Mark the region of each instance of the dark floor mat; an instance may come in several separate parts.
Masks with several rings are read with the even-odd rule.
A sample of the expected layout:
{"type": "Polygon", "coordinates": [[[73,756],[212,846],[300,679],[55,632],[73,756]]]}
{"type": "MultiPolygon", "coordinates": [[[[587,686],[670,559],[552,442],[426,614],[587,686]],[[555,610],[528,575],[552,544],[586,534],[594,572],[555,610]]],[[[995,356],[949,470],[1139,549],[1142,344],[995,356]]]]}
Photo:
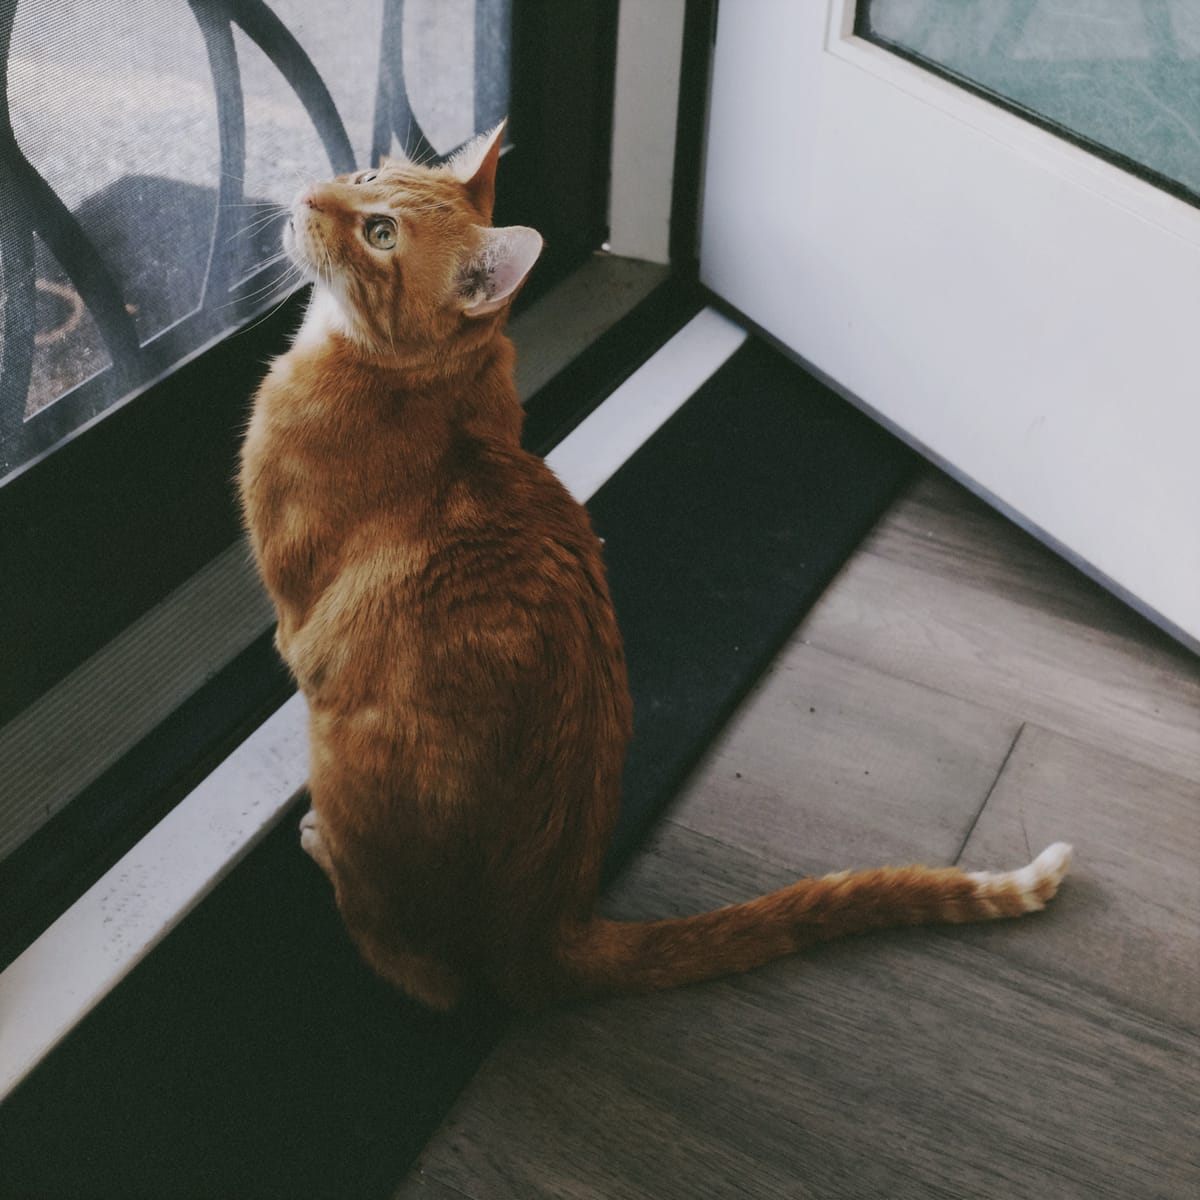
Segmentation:
{"type": "MultiPolygon", "coordinates": [[[[338,925],[326,880],[298,849],[293,813],[46,1061],[0,1111],[0,1190],[6,1197],[69,1200],[327,1198],[386,1198],[503,1028],[503,1013],[484,1003],[445,1018],[425,1014],[377,982],[358,961],[338,925]]],[[[606,546],[613,592],[626,641],[636,716],[621,818],[608,867],[612,875],[786,637],[908,475],[915,460],[899,443],[772,350],[751,340],[595,496],[590,507],[606,546]]]]}

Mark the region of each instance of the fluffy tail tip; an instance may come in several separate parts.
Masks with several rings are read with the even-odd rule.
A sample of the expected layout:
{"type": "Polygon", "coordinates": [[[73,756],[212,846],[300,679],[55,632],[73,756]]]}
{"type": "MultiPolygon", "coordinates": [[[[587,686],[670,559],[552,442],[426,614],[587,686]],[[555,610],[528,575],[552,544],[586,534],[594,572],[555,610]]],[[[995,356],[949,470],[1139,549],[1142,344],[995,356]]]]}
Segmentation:
{"type": "Polygon", "coordinates": [[[1047,847],[1025,868],[1017,876],[1024,885],[1022,891],[1029,911],[1040,909],[1057,893],[1060,884],[1068,870],[1072,855],[1072,848],[1068,843],[1056,842],[1047,847]]]}
{"type": "Polygon", "coordinates": [[[1028,865],[1040,877],[1052,877],[1056,886],[1065,875],[1070,865],[1073,847],[1065,842],[1055,842],[1045,849],[1028,865]]]}
{"type": "MultiPolygon", "coordinates": [[[[970,873],[970,877],[977,885],[977,895],[996,898],[1007,897],[1009,906],[1015,899],[1023,912],[1039,911],[1055,895],[1071,861],[1072,846],[1059,842],[1049,846],[1024,868],[1009,872],[984,872],[970,873]]],[[[1006,915],[998,904],[996,915],[1006,915]]]]}

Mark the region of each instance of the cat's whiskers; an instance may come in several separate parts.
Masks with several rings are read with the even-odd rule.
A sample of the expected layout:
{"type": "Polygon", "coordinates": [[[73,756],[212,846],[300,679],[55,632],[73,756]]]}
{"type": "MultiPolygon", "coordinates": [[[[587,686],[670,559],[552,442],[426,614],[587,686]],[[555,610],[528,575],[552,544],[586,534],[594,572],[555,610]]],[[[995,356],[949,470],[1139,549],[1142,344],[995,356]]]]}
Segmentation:
{"type": "Polygon", "coordinates": [[[272,221],[281,219],[287,215],[287,209],[282,208],[254,218],[242,225],[225,240],[231,241],[239,237],[252,235],[268,227],[272,221]]]}
{"type": "Polygon", "coordinates": [[[317,269],[318,282],[320,282],[332,292],[335,292],[333,262],[328,250],[326,248],[324,256],[323,264],[318,264],[317,269]],[[322,265],[329,270],[327,279],[322,271],[322,265]]]}
{"type": "Polygon", "coordinates": [[[260,317],[249,325],[238,331],[238,333],[246,333],[273,317],[288,301],[291,297],[293,293],[289,291],[281,300],[260,317]]]}
{"type": "Polygon", "coordinates": [[[436,149],[427,141],[428,149],[424,153],[414,154],[409,148],[416,135],[411,125],[405,139],[403,152],[407,161],[414,166],[423,167],[435,162],[441,157],[436,149]]]}
{"type": "MultiPolygon", "coordinates": [[[[242,294],[220,306],[224,308],[243,304],[267,297],[267,302],[273,302],[275,289],[284,288],[289,295],[292,285],[303,278],[303,269],[296,264],[289,262],[287,268],[275,278],[247,293],[242,294]]],[[[277,263],[288,256],[282,252],[277,256],[261,264],[259,268],[266,268],[277,263]]]]}
{"type": "Polygon", "coordinates": [[[292,290],[292,285],[299,282],[303,276],[300,272],[288,273],[264,286],[244,294],[222,306],[223,307],[253,303],[274,303],[276,299],[281,298],[292,290]]]}
{"type": "MultiPolygon", "coordinates": [[[[285,283],[291,274],[300,272],[294,265],[290,265],[272,279],[265,283],[261,283],[252,291],[244,293],[230,303],[239,303],[266,295],[285,283]]],[[[263,266],[275,265],[267,264],[263,266]]]]}
{"type": "Polygon", "coordinates": [[[282,208],[277,210],[252,219],[243,227],[248,230],[261,228],[269,224],[273,221],[283,219],[289,215],[289,209],[282,208]]]}
{"type": "Polygon", "coordinates": [[[406,162],[412,165],[419,165],[411,148],[411,144],[414,137],[414,132],[411,124],[406,133],[402,147],[402,153],[406,162]]]}

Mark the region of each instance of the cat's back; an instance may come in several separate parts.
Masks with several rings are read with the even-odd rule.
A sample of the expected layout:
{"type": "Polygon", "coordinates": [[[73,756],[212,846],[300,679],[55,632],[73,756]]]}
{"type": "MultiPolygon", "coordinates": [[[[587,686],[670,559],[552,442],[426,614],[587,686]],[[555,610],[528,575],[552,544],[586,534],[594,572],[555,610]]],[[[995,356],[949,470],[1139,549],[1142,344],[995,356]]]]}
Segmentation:
{"type": "Polygon", "coordinates": [[[599,541],[586,514],[541,459],[512,444],[461,430],[452,435],[416,526],[390,518],[386,508],[362,524],[339,560],[338,573],[307,623],[287,645],[287,655],[309,697],[316,740],[335,748],[338,761],[386,782],[389,794],[447,799],[516,794],[576,794],[593,787],[614,788],[632,720],[622,645],[607,586],[599,541]]]}
{"type": "Polygon", "coordinates": [[[443,489],[425,530],[426,566],[412,581],[428,614],[438,619],[449,638],[469,636],[472,631],[508,629],[525,654],[554,645],[559,653],[621,652],[599,542],[586,513],[541,458],[513,445],[461,433],[448,448],[443,489]]]}
{"type": "Polygon", "coordinates": [[[599,546],[587,514],[542,460],[519,446],[521,410],[511,385],[510,357],[497,362],[493,378],[479,379],[470,395],[437,389],[395,390],[384,377],[310,354],[302,344],[275,363],[259,391],[243,454],[243,490],[263,569],[281,607],[281,648],[311,699],[341,705],[386,693],[389,706],[416,702],[436,708],[493,693],[557,685],[547,662],[593,689],[624,690],[624,666],[599,546]]]}

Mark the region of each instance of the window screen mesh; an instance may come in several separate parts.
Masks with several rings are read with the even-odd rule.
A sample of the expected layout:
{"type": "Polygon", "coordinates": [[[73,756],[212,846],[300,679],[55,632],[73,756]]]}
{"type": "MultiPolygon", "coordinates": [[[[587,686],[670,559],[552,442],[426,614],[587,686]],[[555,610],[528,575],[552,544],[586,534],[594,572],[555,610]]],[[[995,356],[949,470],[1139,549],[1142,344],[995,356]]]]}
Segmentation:
{"type": "Polygon", "coordinates": [[[509,91],[510,0],[103,0],[20,0],[0,5],[0,61],[5,71],[0,139],[0,477],[7,475],[215,338],[279,301],[286,265],[278,260],[281,202],[286,203],[303,182],[370,163],[397,147],[417,156],[444,155],[506,114],[509,91]]]}

